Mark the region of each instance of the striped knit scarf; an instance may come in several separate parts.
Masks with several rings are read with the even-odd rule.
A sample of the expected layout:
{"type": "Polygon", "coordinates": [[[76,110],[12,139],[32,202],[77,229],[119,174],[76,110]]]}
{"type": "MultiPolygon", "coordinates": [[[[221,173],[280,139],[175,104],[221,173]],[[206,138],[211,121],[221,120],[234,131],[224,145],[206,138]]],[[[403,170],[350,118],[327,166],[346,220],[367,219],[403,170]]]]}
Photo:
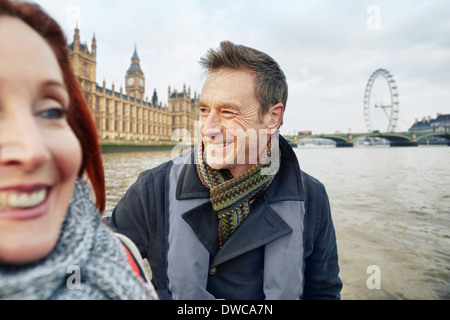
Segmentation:
{"type": "MultiPolygon", "coordinates": [[[[228,169],[217,170],[212,168],[204,161],[205,154],[202,141],[197,148],[196,157],[196,164],[198,175],[204,186],[210,189],[211,202],[214,210],[217,212],[219,220],[219,243],[221,248],[227,240],[248,214],[250,210],[249,202],[263,192],[269,185],[273,179],[276,172],[268,175],[260,174],[262,169],[274,164],[265,164],[267,159],[271,157],[271,144],[269,139],[267,151],[256,165],[242,174],[243,175],[234,178],[228,169]]],[[[275,165],[277,172],[279,165],[279,154],[275,165]]]]}

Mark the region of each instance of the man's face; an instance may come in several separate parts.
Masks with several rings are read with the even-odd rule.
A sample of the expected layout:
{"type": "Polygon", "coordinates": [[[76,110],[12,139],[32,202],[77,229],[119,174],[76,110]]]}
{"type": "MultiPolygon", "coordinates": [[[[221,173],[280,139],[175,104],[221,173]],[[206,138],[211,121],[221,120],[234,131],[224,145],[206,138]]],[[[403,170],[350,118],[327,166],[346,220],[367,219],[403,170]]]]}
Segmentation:
{"type": "MultiPolygon", "coordinates": [[[[200,111],[199,128],[202,135],[202,139],[206,153],[206,161],[213,169],[229,169],[233,176],[238,176],[256,164],[259,155],[262,149],[257,145],[261,137],[267,137],[268,122],[265,116],[259,116],[260,104],[256,96],[256,75],[250,71],[244,70],[237,70],[221,69],[210,74],[204,84],[199,103],[200,111]]],[[[261,139],[263,145],[265,139],[261,139]]]]}

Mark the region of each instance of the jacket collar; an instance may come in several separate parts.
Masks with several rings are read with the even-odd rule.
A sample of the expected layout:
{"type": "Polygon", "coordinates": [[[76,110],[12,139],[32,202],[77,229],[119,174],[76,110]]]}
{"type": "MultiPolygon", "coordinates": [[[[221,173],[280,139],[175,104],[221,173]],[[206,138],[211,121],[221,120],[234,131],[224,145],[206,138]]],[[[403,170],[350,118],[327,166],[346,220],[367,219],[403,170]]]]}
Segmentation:
{"type": "Polygon", "coordinates": [[[262,199],[257,199],[253,205],[249,214],[234,232],[222,248],[219,248],[218,231],[218,218],[209,201],[182,214],[182,218],[188,223],[195,233],[200,241],[207,249],[213,258],[210,266],[215,266],[266,244],[292,232],[292,228],[262,199]]]}
{"type": "MultiPolygon", "coordinates": [[[[270,203],[281,201],[303,201],[306,199],[299,165],[294,151],[283,137],[279,134],[279,144],[281,156],[280,167],[278,172],[275,176],[273,181],[263,194],[267,202],[270,203]]],[[[210,198],[209,189],[202,184],[198,176],[195,163],[194,152],[191,152],[191,156],[190,161],[184,165],[179,177],[176,190],[176,200],[183,200],[195,198],[210,198]]]]}
{"type": "MultiPolygon", "coordinates": [[[[218,220],[217,215],[213,209],[210,200],[181,214],[182,218],[192,229],[200,241],[206,248],[213,258],[211,265],[217,265],[264,245],[292,232],[292,229],[269,204],[281,201],[303,201],[305,197],[305,192],[302,184],[300,170],[295,154],[287,142],[280,135],[281,166],[279,170],[271,184],[264,192],[251,206],[250,212],[223,247],[219,249],[218,240],[218,220]]],[[[210,198],[209,188],[205,188],[198,177],[192,151],[190,161],[181,170],[176,188],[176,200],[185,200],[197,198],[210,198]]]]}

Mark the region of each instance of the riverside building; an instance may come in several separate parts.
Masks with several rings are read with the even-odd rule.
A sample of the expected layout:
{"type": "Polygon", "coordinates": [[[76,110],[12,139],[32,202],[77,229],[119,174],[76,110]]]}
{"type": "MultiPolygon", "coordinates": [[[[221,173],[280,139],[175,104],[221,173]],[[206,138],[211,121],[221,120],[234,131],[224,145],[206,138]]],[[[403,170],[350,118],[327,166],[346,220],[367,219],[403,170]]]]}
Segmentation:
{"type": "Polygon", "coordinates": [[[198,118],[198,97],[196,93],[191,98],[191,90],[184,85],[183,90],[179,92],[168,87],[168,103],[164,106],[159,100],[155,89],[149,101],[145,91],[145,75],[140,66],[140,60],[135,47],[131,60],[130,66],[125,75],[125,92],[122,87],[117,92],[114,83],[110,88],[106,88],[104,80],[101,86],[96,82],[97,44],[94,34],[91,43],[91,51],[87,45],[80,42],[80,31],[76,27],[73,40],[69,47],[69,57],[72,68],[79,82],[97,128],[100,141],[148,142],[159,141],[170,141],[173,133],[177,141],[186,138],[194,138],[194,123],[198,118]]]}

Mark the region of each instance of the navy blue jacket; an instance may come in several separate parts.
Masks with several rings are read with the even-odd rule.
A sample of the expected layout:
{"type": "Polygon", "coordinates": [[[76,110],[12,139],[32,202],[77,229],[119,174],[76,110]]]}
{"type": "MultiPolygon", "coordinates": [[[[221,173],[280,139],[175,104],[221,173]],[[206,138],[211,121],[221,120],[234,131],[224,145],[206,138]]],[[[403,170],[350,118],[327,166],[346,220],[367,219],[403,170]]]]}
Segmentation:
{"type": "Polygon", "coordinates": [[[113,212],[109,223],[114,230],[125,235],[134,241],[143,257],[148,258],[152,271],[152,281],[161,299],[339,299],[342,286],[339,273],[336,239],[328,198],[324,186],[317,180],[301,171],[295,153],[280,135],[281,166],[272,183],[254,202],[248,215],[221,249],[218,244],[218,220],[209,200],[209,191],[199,180],[193,159],[193,152],[189,152],[178,158],[143,172],[119,202],[113,212]]]}

